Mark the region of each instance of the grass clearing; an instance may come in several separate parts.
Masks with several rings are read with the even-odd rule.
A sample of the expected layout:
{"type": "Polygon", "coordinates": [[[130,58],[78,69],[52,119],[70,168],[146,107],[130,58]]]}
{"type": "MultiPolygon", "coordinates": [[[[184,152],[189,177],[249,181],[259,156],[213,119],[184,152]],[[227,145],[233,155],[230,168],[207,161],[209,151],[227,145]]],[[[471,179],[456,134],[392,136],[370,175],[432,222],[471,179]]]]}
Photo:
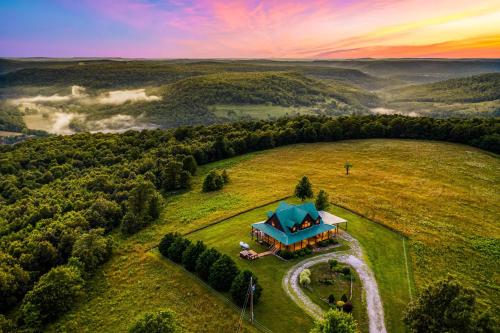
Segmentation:
{"type": "MultiPolygon", "coordinates": [[[[407,253],[411,261],[409,267],[417,290],[427,283],[450,272],[456,274],[463,283],[478,290],[481,304],[491,306],[493,313],[498,313],[500,275],[498,269],[498,247],[500,236],[500,174],[500,160],[496,156],[468,146],[445,143],[407,140],[358,140],[327,143],[294,145],[238,157],[203,166],[194,179],[192,191],[167,196],[162,216],[157,223],[129,238],[123,238],[117,234],[114,255],[91,281],[86,299],[56,323],[48,328],[49,332],[72,331],[71,326],[83,332],[123,332],[139,313],[162,306],[168,306],[194,325],[190,329],[207,332],[220,332],[222,327],[231,327],[239,315],[202,289],[174,265],[162,263],[147,254],[149,248],[156,245],[165,233],[172,231],[188,232],[218,220],[289,195],[301,175],[309,175],[315,190],[326,189],[330,196],[330,201],[348,208],[408,236],[407,253]],[[231,179],[222,191],[210,193],[200,192],[204,175],[213,168],[227,168],[231,179]],[[343,166],[347,159],[354,165],[347,177],[343,166]],[[198,290],[196,299],[185,296],[188,289],[198,290]],[[202,326],[205,321],[215,326],[202,326]]],[[[330,211],[349,220],[348,230],[360,243],[378,282],[385,311],[386,323],[389,332],[402,332],[401,314],[409,296],[401,236],[344,209],[334,207],[330,211]]],[[[217,246],[238,246],[238,242],[248,237],[250,223],[264,219],[258,212],[254,217],[241,220],[243,235],[231,231],[234,240],[217,246]]],[[[265,287],[262,306],[271,289],[264,284],[278,282],[280,291],[282,274],[273,268],[267,278],[256,271],[265,287]]],[[[203,241],[214,242],[218,236],[210,232],[203,241]]],[[[262,258],[262,265],[275,258],[262,258]]],[[[225,222],[204,231],[224,226],[225,222]]],[[[236,254],[231,248],[227,253],[236,254]]]]}
{"type": "MultiPolygon", "coordinates": [[[[298,330],[302,332],[308,331],[312,324],[312,319],[302,312],[298,306],[289,299],[282,287],[282,278],[289,269],[305,257],[287,261],[270,256],[253,261],[247,261],[238,258],[240,240],[250,244],[258,253],[267,250],[251,239],[250,234],[250,224],[266,219],[266,212],[277,208],[278,202],[251,211],[235,217],[218,224],[191,234],[187,237],[193,240],[202,240],[208,245],[216,248],[220,251],[227,254],[235,259],[240,268],[252,270],[258,277],[264,289],[262,301],[255,309],[256,317],[262,324],[277,332],[281,332],[298,330]],[[284,319],[277,322],[276,318],[284,319]]],[[[386,228],[338,207],[332,206],[328,210],[339,216],[348,219],[348,231],[357,238],[366,254],[366,260],[374,271],[380,291],[386,313],[391,315],[385,319],[390,332],[399,332],[404,331],[401,320],[403,309],[409,299],[407,282],[405,271],[404,258],[401,258],[402,237],[386,228]]],[[[346,250],[346,245],[333,249],[337,251],[346,250]]],[[[298,199],[290,199],[286,202],[299,203],[298,199]]]]}

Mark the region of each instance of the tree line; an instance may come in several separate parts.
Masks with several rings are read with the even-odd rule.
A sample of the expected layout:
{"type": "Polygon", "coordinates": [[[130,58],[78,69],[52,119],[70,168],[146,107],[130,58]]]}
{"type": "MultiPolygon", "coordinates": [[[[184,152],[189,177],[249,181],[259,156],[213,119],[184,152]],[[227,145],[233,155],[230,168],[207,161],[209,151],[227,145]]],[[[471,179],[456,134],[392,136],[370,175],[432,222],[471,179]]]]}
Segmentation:
{"type": "MultiPolygon", "coordinates": [[[[499,121],[495,119],[444,120],[395,116],[364,116],[335,118],[311,116],[303,116],[291,119],[285,118],[274,121],[254,121],[208,126],[182,127],[170,130],[131,131],[120,134],[91,134],[87,133],[30,140],[17,145],[0,147],[0,267],[2,274],[0,280],[0,311],[22,324],[41,325],[56,318],[41,308],[36,318],[26,318],[27,310],[42,305],[43,296],[35,297],[33,293],[43,294],[59,288],[43,287],[49,283],[63,283],[54,277],[65,276],[79,284],[78,274],[83,282],[95,269],[109,258],[112,246],[108,242],[110,231],[118,229],[126,235],[136,232],[158,218],[165,196],[190,187],[190,181],[199,165],[250,152],[296,143],[369,138],[396,138],[438,140],[463,143],[500,153],[499,121]]],[[[64,303],[59,309],[68,309],[68,303],[64,303]]]]}

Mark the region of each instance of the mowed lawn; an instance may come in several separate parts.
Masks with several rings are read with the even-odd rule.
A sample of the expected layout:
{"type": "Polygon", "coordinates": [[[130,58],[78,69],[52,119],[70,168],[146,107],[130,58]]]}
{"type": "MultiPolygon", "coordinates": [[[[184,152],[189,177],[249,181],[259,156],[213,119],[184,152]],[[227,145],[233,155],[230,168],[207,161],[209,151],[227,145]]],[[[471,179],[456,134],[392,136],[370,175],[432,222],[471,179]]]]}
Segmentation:
{"type": "MultiPolygon", "coordinates": [[[[312,319],[302,312],[294,302],[289,299],[282,287],[282,280],[287,270],[302,259],[284,261],[272,256],[265,257],[254,261],[249,261],[238,258],[240,240],[246,242],[259,252],[266,251],[259,244],[251,240],[250,233],[250,224],[265,220],[267,211],[274,210],[279,203],[275,203],[237,216],[218,224],[190,234],[188,238],[194,240],[202,240],[209,246],[214,247],[234,258],[240,268],[252,270],[257,276],[264,289],[262,301],[256,308],[256,314],[257,320],[275,332],[286,332],[293,331],[306,332],[311,328],[312,319]]],[[[390,332],[400,332],[404,331],[401,319],[403,310],[410,298],[404,258],[401,254],[403,250],[403,244],[401,236],[375,223],[337,207],[331,206],[328,210],[341,217],[348,219],[348,232],[357,238],[363,248],[367,261],[374,271],[378,282],[385,310],[387,314],[386,322],[390,332]]],[[[297,199],[293,198],[286,201],[290,203],[299,203],[297,199]]],[[[347,250],[345,245],[334,250],[347,250]]]]}
{"type": "MultiPolygon", "coordinates": [[[[173,265],[149,256],[148,249],[157,244],[165,232],[173,231],[188,232],[223,218],[290,195],[299,177],[308,174],[316,191],[321,188],[329,192],[331,201],[353,210],[408,236],[409,270],[413,270],[417,290],[426,283],[452,272],[467,285],[477,290],[483,303],[491,305],[498,312],[500,274],[498,270],[500,227],[500,174],[500,162],[498,157],[471,147],[446,143],[405,140],[359,140],[328,143],[294,145],[233,158],[201,167],[198,174],[193,180],[193,190],[183,193],[167,195],[162,216],[156,224],[127,239],[116,233],[116,243],[113,257],[91,281],[87,296],[76,308],[47,330],[63,332],[65,327],[78,327],[79,331],[124,332],[141,312],[162,307],[171,307],[193,331],[219,332],[238,323],[238,314],[209,293],[205,292],[184,273],[173,265]],[[227,168],[232,181],[221,191],[207,194],[200,191],[203,176],[213,168],[227,168]],[[345,176],[343,166],[347,159],[354,165],[349,176],[345,176]],[[186,297],[193,289],[198,290],[196,297],[186,297]]],[[[391,293],[392,283],[379,282],[384,279],[390,281],[393,275],[389,268],[373,266],[374,261],[386,260],[386,254],[369,232],[361,228],[357,230],[349,224],[349,229],[361,242],[376,274],[389,321],[400,321],[399,317],[391,314],[385,303],[385,293],[391,293]],[[362,242],[362,237],[370,238],[370,243],[362,242]]],[[[398,254],[394,257],[404,261],[402,243],[398,242],[398,254]]],[[[404,309],[405,297],[393,297],[400,300],[399,314],[404,309]]]]}

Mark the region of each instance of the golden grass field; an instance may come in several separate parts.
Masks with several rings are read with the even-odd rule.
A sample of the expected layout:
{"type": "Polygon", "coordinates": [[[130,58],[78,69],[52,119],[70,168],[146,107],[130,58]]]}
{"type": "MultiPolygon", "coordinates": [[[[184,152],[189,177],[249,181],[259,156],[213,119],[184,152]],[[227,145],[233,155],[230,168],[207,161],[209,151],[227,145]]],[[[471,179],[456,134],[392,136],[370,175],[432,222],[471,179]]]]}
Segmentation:
{"type": "Polygon", "coordinates": [[[360,140],[331,143],[305,144],[289,146],[226,160],[202,167],[193,182],[193,190],[184,193],[167,196],[162,218],[154,225],[132,237],[125,239],[117,233],[114,256],[91,281],[87,298],[55,324],[49,326],[48,331],[71,331],[75,328],[82,332],[124,332],[143,311],[168,306],[181,315],[184,326],[195,332],[220,332],[233,331],[239,315],[205,290],[177,267],[151,255],[148,249],[158,243],[164,233],[175,230],[187,232],[217,220],[291,194],[298,179],[303,175],[309,175],[315,190],[326,189],[330,195],[330,201],[355,211],[377,222],[385,225],[409,237],[411,263],[417,288],[448,273],[453,273],[466,285],[477,290],[482,304],[490,306],[498,313],[500,275],[498,270],[500,227],[500,161],[498,157],[468,146],[434,142],[402,140],[360,140]],[[200,191],[203,175],[215,167],[228,169],[231,181],[221,192],[207,194],[200,191]],[[353,164],[350,175],[346,177],[343,166],[347,159],[353,164]]]}

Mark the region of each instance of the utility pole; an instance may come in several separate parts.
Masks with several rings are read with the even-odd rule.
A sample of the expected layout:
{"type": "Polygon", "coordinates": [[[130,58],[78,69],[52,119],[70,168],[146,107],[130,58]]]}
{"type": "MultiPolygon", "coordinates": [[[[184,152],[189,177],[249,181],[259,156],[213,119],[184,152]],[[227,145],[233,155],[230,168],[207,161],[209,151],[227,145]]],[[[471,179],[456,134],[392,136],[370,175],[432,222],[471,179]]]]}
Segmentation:
{"type": "Polygon", "coordinates": [[[253,305],[253,298],[254,288],[253,281],[253,277],[251,277],[250,280],[250,321],[253,325],[254,318],[253,305]]]}

